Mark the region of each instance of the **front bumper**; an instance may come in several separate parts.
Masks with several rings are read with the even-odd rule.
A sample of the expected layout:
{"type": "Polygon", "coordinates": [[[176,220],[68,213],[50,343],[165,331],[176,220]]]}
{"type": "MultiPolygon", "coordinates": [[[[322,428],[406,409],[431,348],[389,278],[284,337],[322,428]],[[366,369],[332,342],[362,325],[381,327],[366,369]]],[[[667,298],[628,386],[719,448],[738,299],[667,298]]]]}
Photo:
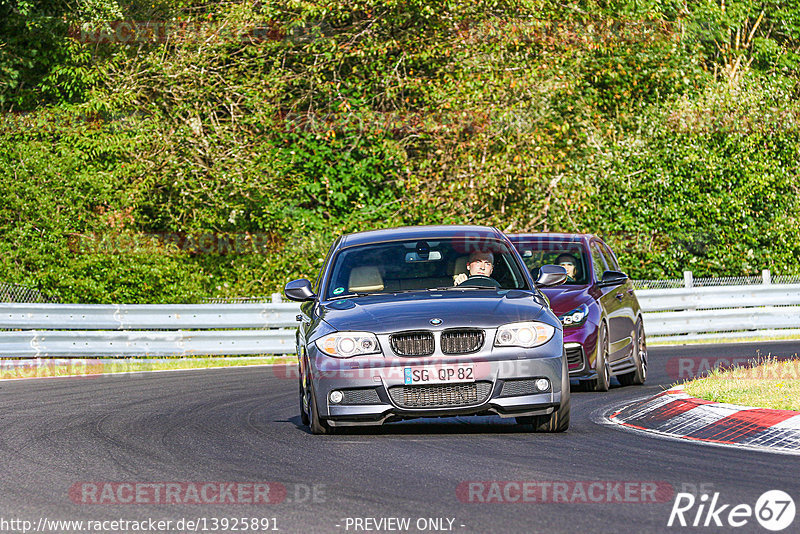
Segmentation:
{"type": "Polygon", "coordinates": [[[598,333],[598,327],[594,324],[587,321],[583,326],[577,327],[570,327],[564,328],[564,346],[566,351],[570,378],[575,379],[589,379],[596,378],[595,364],[598,333]]]}
{"type": "Polygon", "coordinates": [[[551,414],[561,403],[563,376],[563,349],[561,336],[557,335],[546,344],[532,349],[492,347],[473,355],[446,356],[441,354],[423,357],[385,357],[381,355],[343,359],[332,358],[319,352],[312,346],[308,348],[318,412],[332,426],[381,424],[388,421],[422,417],[447,417],[461,415],[497,415],[505,417],[551,414]],[[437,368],[458,365],[472,365],[475,382],[457,382],[441,384],[409,385],[405,383],[405,369],[423,366],[437,368]],[[545,391],[535,388],[535,379],[546,378],[550,385],[545,391]],[[331,402],[330,393],[334,391],[342,392],[344,399],[337,403],[331,402]]]}

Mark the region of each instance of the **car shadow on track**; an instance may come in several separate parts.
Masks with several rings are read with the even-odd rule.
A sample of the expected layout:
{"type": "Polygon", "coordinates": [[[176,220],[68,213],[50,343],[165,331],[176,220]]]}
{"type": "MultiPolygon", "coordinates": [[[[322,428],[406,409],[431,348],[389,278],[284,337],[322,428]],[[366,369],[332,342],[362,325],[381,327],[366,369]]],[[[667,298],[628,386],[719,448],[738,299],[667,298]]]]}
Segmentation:
{"type": "MultiPolygon", "coordinates": [[[[512,419],[504,419],[497,416],[471,416],[467,417],[423,418],[387,423],[377,426],[337,427],[333,438],[339,435],[352,436],[380,436],[417,435],[422,436],[468,434],[474,435],[481,434],[493,435],[504,434],[534,434],[531,425],[519,425],[512,419]]],[[[310,429],[302,423],[298,415],[289,419],[275,422],[293,423],[298,430],[311,435],[310,429]]]]}

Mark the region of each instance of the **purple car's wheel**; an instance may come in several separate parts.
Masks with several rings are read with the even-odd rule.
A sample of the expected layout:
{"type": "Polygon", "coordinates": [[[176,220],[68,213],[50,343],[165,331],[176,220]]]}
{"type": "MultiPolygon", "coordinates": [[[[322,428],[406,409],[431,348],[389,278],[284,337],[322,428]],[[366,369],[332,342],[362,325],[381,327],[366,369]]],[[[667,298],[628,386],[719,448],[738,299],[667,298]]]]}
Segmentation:
{"type": "Polygon", "coordinates": [[[623,375],[619,375],[618,379],[622,385],[642,385],[646,381],[647,375],[647,350],[644,330],[642,320],[640,319],[636,322],[635,333],[635,337],[633,359],[636,367],[635,371],[630,372],[623,375]]]}
{"type": "Polygon", "coordinates": [[[609,352],[609,344],[606,324],[604,322],[601,326],[598,338],[598,343],[596,351],[597,355],[595,362],[595,369],[597,376],[594,386],[594,390],[600,392],[609,390],[611,374],[608,360],[609,352]]]}

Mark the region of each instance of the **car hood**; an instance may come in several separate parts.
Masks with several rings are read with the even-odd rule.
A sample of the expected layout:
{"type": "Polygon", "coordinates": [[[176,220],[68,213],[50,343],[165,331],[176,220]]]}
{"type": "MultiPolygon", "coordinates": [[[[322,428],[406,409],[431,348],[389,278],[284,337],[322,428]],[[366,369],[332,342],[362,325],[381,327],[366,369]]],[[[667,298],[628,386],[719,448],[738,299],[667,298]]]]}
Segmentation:
{"type": "Polygon", "coordinates": [[[555,314],[559,316],[572,310],[584,303],[588,303],[594,300],[592,288],[595,286],[589,285],[576,285],[574,286],[565,285],[554,288],[546,288],[541,291],[546,295],[550,302],[550,306],[555,314]]]}
{"type": "Polygon", "coordinates": [[[374,295],[345,299],[324,303],[320,308],[321,319],[337,330],[367,331],[379,334],[385,334],[403,330],[426,329],[444,329],[458,327],[492,328],[510,322],[534,320],[542,320],[560,328],[560,323],[553,319],[548,320],[548,310],[535,298],[533,293],[525,291],[514,291],[475,290],[471,291],[456,291],[416,292],[400,294],[374,295]],[[441,319],[441,324],[431,324],[432,319],[441,319]]]}

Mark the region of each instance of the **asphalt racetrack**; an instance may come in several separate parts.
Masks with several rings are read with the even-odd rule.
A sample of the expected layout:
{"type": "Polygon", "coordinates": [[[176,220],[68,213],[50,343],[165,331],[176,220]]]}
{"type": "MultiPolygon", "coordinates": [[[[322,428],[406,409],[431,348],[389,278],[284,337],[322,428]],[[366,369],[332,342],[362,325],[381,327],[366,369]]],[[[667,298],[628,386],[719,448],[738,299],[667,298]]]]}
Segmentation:
{"type": "MultiPolygon", "coordinates": [[[[764,492],[776,489],[786,492],[800,505],[800,457],[655,438],[602,423],[604,415],[630,401],[659,392],[687,372],[700,369],[703,358],[752,358],[759,352],[787,356],[800,351],[800,342],[785,342],[650,348],[650,375],[646,386],[614,387],[607,394],[572,391],[572,426],[566,434],[533,434],[500,417],[433,419],[403,422],[331,436],[312,436],[299,420],[296,378],[284,368],[265,367],[0,382],[2,430],[0,441],[0,531],[101,532],[158,532],[186,532],[398,532],[619,532],[769,532],[752,516],[738,529],[727,524],[729,510],[742,503],[753,507],[764,492]],[[688,526],[667,528],[677,493],[691,493],[697,502],[683,514],[688,526]],[[729,505],[719,516],[722,528],[705,515],[713,499],[717,506],[729,505]],[[84,521],[70,525],[52,521],[84,521]],[[698,527],[691,526],[699,512],[698,527]]],[[[800,532],[799,517],[784,532],[800,532]]]]}

